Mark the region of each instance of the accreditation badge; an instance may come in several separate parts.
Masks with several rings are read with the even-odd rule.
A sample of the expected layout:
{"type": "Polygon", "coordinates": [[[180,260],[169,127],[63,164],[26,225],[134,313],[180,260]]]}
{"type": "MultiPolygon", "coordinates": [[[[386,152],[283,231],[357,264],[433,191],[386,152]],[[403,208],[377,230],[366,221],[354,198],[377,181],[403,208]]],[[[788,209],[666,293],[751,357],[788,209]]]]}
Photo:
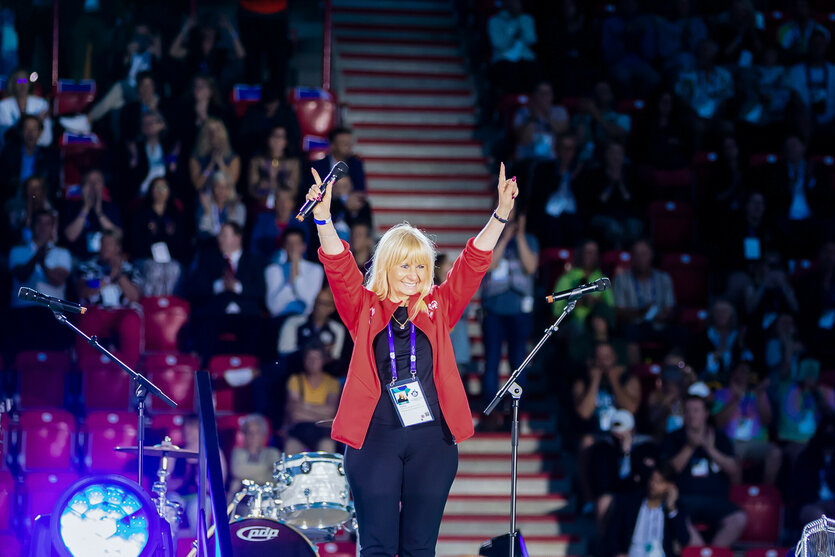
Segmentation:
{"type": "Polygon", "coordinates": [[[401,423],[405,427],[406,427],[435,420],[425,398],[423,390],[417,377],[411,377],[394,382],[387,387],[401,423]]]}

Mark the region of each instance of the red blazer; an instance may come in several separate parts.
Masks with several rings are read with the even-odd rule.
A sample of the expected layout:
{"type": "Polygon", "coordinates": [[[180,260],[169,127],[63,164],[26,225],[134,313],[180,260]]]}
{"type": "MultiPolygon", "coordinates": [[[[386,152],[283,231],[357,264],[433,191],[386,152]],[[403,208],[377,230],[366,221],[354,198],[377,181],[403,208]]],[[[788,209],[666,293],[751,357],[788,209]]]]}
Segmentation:
{"type": "MultiPolygon", "coordinates": [[[[386,299],[381,301],[375,294],[363,286],[363,278],[349,249],[349,245],[343,241],[344,250],[339,255],[327,255],[320,248],[319,255],[333,293],[337,310],[348,329],[355,343],[345,385],[331,433],[333,439],[357,449],[361,448],[381,393],[381,386],[377,370],[373,348],[373,339],[387,326],[398,304],[386,299]]],[[[442,413],[457,443],[469,438],[474,434],[472,417],[464,387],[457,367],[449,334],[452,327],[460,318],[479,285],[491,262],[492,252],[475,249],[472,238],[454,264],[445,281],[440,285],[434,286],[424,300],[429,310],[420,313],[412,322],[429,338],[433,354],[433,375],[442,413]]],[[[410,314],[418,298],[417,294],[411,297],[408,305],[410,314]]]]}

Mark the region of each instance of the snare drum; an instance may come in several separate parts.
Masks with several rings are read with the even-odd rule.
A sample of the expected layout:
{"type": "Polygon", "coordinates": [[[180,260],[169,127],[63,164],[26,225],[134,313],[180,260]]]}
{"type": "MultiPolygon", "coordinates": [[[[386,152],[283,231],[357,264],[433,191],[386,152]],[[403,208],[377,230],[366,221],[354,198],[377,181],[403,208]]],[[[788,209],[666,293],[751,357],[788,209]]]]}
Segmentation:
{"type": "MultiPolygon", "coordinates": [[[[293,557],[319,557],[315,546],[293,526],[268,518],[245,518],[229,524],[232,549],[235,557],[261,557],[270,556],[293,557]]],[[[214,554],[214,544],[212,531],[208,545],[210,555],[214,554]]],[[[187,557],[193,557],[197,554],[194,548],[187,557]]]]}
{"type": "Polygon", "coordinates": [[[281,494],[281,520],[302,529],[323,529],[337,527],[353,518],[353,508],[345,475],[342,455],[322,452],[309,452],[287,456],[274,465],[274,477],[279,486],[284,485],[281,494]]]}

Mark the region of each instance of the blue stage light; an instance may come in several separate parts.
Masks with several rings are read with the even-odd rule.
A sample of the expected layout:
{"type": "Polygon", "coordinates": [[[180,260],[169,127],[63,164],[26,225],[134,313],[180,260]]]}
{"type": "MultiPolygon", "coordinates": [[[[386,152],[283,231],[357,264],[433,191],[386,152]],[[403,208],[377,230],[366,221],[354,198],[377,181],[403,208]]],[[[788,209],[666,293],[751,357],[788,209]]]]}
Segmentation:
{"type": "Polygon", "coordinates": [[[160,520],[152,501],[138,484],[121,476],[93,476],[83,479],[68,488],[57,501],[53,511],[50,527],[54,547],[62,557],[150,557],[157,548],[160,538],[160,520]]]}

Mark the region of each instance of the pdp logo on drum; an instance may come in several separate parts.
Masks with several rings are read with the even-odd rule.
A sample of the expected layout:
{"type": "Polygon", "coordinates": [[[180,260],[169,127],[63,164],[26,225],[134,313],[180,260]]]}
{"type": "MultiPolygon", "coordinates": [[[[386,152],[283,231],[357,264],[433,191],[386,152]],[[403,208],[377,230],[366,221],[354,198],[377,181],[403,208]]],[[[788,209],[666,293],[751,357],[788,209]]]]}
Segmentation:
{"type": "Polygon", "coordinates": [[[253,526],[247,527],[236,532],[237,537],[245,541],[254,542],[262,542],[271,540],[277,537],[279,533],[279,529],[261,526],[253,526]]]}

